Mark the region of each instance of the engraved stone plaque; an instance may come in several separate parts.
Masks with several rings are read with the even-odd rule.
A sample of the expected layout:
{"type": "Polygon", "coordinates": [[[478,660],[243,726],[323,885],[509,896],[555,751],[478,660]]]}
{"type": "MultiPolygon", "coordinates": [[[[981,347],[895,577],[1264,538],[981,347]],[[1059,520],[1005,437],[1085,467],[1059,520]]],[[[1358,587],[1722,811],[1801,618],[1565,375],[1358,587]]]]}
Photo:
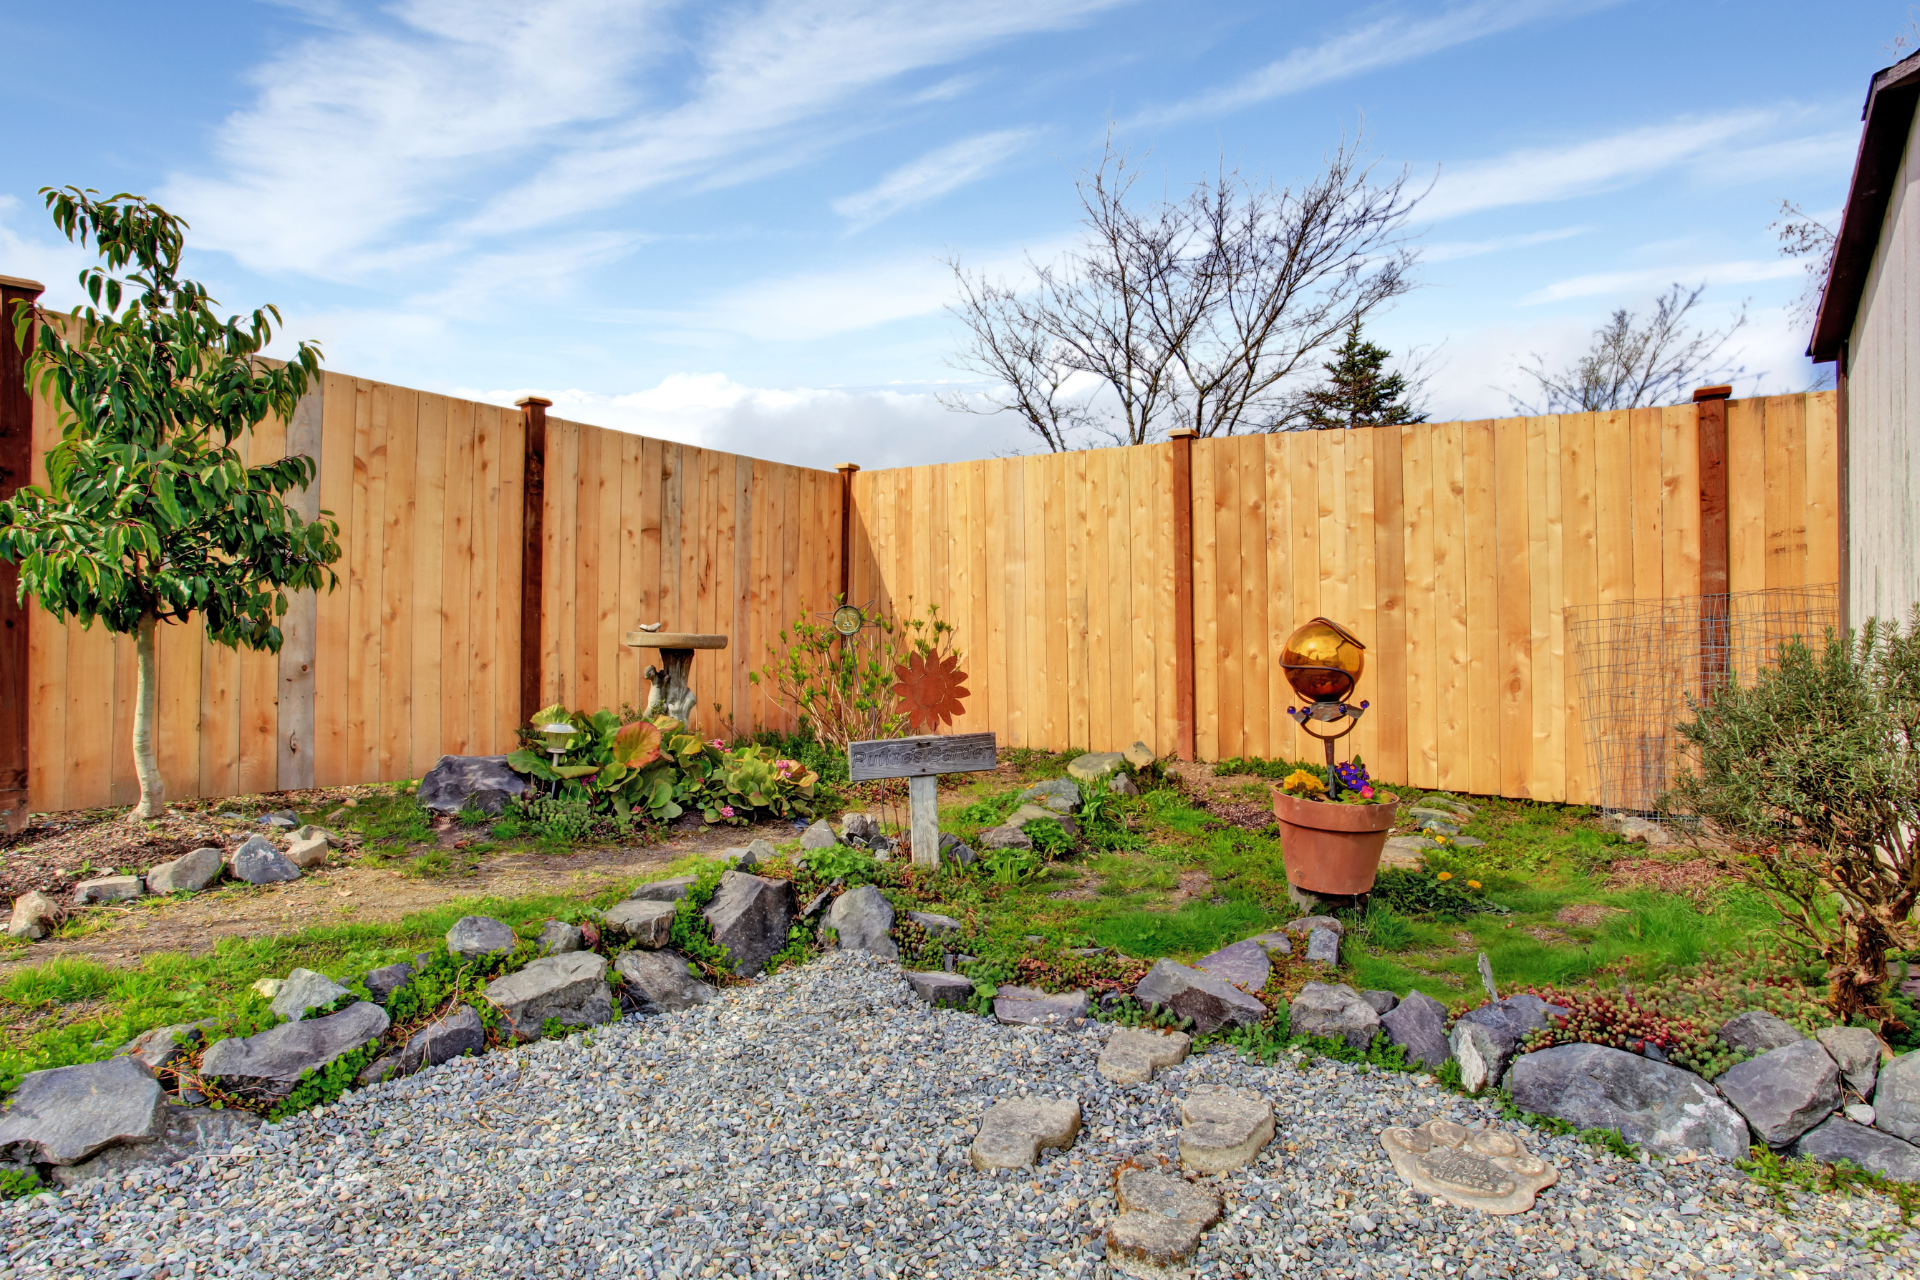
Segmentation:
{"type": "Polygon", "coordinates": [[[1528,1151],[1514,1134],[1489,1128],[1472,1130],[1445,1120],[1434,1120],[1415,1128],[1389,1128],[1380,1137],[1395,1169],[1414,1189],[1441,1197],[1458,1206],[1502,1214],[1521,1213],[1533,1206],[1537,1192],[1557,1181],[1558,1171],[1528,1151]]]}

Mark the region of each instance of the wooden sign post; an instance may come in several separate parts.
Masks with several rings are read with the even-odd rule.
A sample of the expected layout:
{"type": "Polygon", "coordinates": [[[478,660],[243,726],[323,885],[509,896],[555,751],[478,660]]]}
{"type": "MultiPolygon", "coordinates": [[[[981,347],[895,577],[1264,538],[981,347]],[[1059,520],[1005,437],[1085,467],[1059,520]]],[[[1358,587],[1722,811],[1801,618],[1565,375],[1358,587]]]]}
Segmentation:
{"type": "Polygon", "coordinates": [[[942,774],[992,770],[996,764],[996,736],[992,733],[954,735],[934,735],[849,743],[849,772],[851,781],[908,778],[912,857],[915,865],[935,867],[939,864],[939,828],[937,812],[937,777],[942,774]]]}

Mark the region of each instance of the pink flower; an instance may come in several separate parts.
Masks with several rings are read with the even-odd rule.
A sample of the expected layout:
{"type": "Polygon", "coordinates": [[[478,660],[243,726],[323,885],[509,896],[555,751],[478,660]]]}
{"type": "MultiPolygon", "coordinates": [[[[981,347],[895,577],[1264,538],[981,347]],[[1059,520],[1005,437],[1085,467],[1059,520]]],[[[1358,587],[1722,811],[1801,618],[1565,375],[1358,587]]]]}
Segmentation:
{"type": "Polygon", "coordinates": [[[730,806],[723,806],[720,811],[723,817],[731,819],[735,816],[735,810],[730,806]]]}
{"type": "Polygon", "coordinates": [[[1374,789],[1370,786],[1362,787],[1360,793],[1364,799],[1372,799],[1374,796],[1374,789]]]}
{"type": "Polygon", "coordinates": [[[710,741],[710,745],[717,749],[724,749],[724,744],[723,740],[717,738],[710,741]]]}

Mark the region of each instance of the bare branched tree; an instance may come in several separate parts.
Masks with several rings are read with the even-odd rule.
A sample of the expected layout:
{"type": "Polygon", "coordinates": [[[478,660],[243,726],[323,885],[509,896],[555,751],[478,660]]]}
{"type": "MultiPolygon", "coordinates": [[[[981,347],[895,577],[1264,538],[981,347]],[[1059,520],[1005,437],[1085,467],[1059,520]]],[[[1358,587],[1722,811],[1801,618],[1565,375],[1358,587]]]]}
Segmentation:
{"type": "Polygon", "coordinates": [[[1811,325],[1817,314],[1836,241],[1835,230],[1806,212],[1793,201],[1783,200],[1780,207],[1780,215],[1768,228],[1778,234],[1781,256],[1805,260],[1806,281],[1801,294],[1792,306],[1790,313],[1796,322],[1811,325]]]}
{"type": "Polygon", "coordinates": [[[1298,189],[1258,184],[1223,166],[1183,199],[1141,204],[1132,199],[1140,168],[1109,139],[1100,164],[1077,179],[1086,239],[1054,263],[1028,262],[1032,281],[1023,289],[970,272],[954,257],[959,300],[950,308],[968,328],[967,346],[953,363],[996,384],[983,397],[942,396],[948,407],[973,413],[1014,413],[1053,451],[1100,443],[1141,444],[1185,425],[1207,436],[1285,429],[1298,411],[1291,380],[1317,368],[1314,358],[1378,306],[1410,289],[1415,256],[1405,243],[1404,224],[1418,196],[1408,193],[1406,172],[1377,183],[1362,141],[1343,141],[1318,176],[1298,189]]]}
{"type": "Polygon", "coordinates": [[[1709,330],[1687,321],[1706,288],[1704,283],[1690,290],[1677,283],[1655,300],[1653,312],[1644,321],[1624,308],[1615,311],[1609,321],[1596,331],[1589,350],[1563,369],[1549,369],[1540,353],[1533,353],[1533,366],[1522,371],[1537,384],[1540,400],[1528,400],[1508,393],[1518,413],[1537,414],[1622,409],[1674,402],[1699,385],[1728,381],[1744,372],[1744,366],[1730,365],[1722,355],[1730,339],[1747,324],[1746,307],[1723,329],[1709,330]]]}

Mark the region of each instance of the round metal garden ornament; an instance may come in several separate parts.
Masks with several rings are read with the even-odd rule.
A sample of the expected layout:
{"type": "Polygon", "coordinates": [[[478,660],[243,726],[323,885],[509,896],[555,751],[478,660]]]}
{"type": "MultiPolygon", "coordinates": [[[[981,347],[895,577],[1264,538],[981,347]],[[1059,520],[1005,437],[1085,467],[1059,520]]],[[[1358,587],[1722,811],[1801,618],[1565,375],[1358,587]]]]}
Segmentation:
{"type": "Polygon", "coordinates": [[[865,619],[860,607],[844,604],[834,610],[830,618],[830,625],[840,635],[850,637],[858,632],[865,624],[865,619]]]}
{"type": "Polygon", "coordinates": [[[1299,697],[1314,703],[1339,703],[1354,690],[1363,671],[1365,645],[1347,629],[1323,617],[1316,617],[1294,631],[1285,644],[1280,661],[1286,678],[1299,697]]]}

